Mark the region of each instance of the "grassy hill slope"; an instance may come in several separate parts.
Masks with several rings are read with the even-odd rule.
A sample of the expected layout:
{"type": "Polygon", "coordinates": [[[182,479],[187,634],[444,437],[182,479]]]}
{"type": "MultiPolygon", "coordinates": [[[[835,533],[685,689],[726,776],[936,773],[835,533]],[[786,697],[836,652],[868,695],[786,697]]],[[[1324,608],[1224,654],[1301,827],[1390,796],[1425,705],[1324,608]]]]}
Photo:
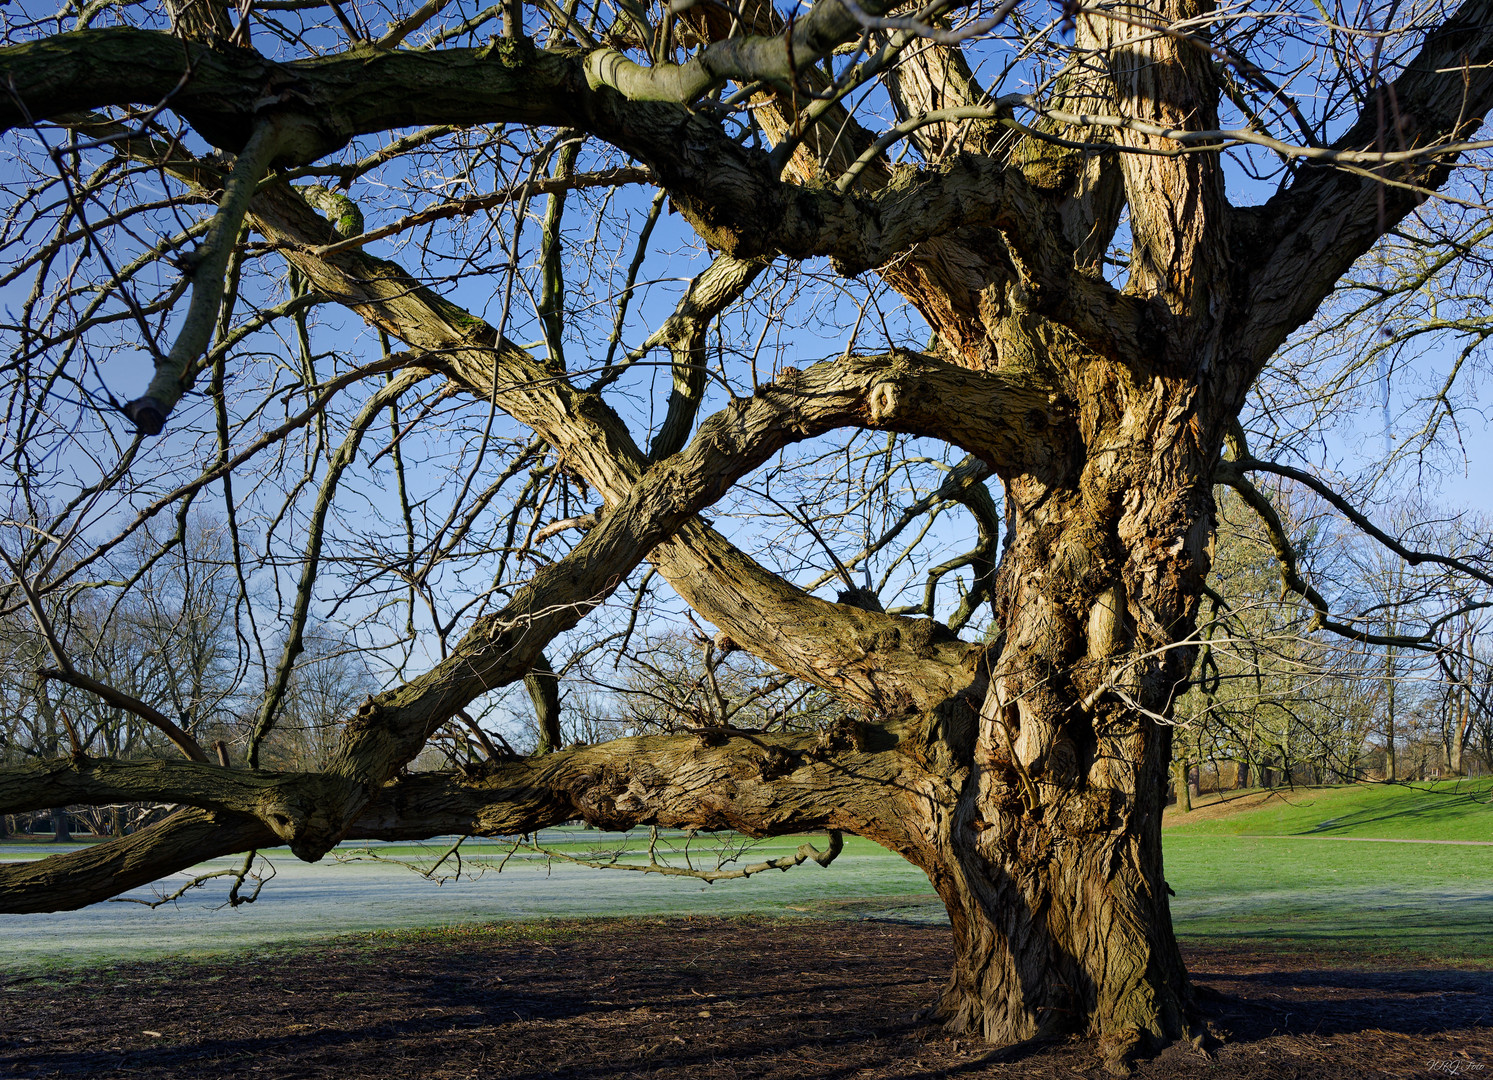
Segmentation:
{"type": "Polygon", "coordinates": [[[1169,807],[1164,823],[1169,836],[1275,836],[1352,837],[1421,840],[1493,841],[1493,777],[1408,784],[1359,784],[1334,787],[1259,790],[1225,794],[1224,798],[1206,797],[1189,814],[1169,807]]]}

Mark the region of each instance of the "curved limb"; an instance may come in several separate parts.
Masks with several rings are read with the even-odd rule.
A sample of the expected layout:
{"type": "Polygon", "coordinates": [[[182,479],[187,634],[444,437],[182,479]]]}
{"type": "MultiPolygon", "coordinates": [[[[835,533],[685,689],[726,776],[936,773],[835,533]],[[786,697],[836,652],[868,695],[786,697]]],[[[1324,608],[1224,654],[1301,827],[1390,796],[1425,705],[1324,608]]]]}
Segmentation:
{"type": "MultiPolygon", "coordinates": [[[[510,758],[481,764],[473,775],[413,774],[382,787],[347,832],[348,839],[411,840],[451,834],[513,836],[579,818],[607,829],[651,825],[692,829],[733,829],[757,837],[828,828],[862,834],[895,850],[910,851],[925,842],[906,827],[914,807],[924,817],[932,789],[911,757],[893,749],[872,749],[870,744],[896,745],[892,732],[868,729],[860,739],[865,748],[829,743],[818,735],[680,736],[637,737],[530,758],[510,758]]],[[[243,810],[261,808],[267,800],[286,805],[318,778],[301,774],[246,773],[183,762],[76,762],[64,759],[26,769],[0,769],[0,805],[15,806],[34,801],[29,772],[67,779],[75,794],[90,800],[162,786],[192,800],[240,809],[187,809],[139,832],[98,845],[35,862],[0,864],[0,912],[72,910],[190,867],[202,860],[277,844],[275,832],[243,810]]]]}

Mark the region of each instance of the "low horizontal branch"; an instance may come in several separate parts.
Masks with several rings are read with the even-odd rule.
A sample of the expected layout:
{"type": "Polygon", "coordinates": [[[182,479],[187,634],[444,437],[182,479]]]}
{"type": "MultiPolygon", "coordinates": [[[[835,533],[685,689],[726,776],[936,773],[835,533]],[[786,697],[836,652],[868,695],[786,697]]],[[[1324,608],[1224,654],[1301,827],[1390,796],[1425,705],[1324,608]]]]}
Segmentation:
{"type": "Polygon", "coordinates": [[[0,914],[18,914],[74,910],[97,903],[210,859],[277,844],[277,837],[257,819],[193,809],[181,811],[141,831],[120,838],[36,860],[0,864],[0,914]]]}
{"type": "MultiPolygon", "coordinates": [[[[774,735],[707,740],[691,735],[635,737],[543,755],[490,762],[469,774],[413,774],[386,784],[347,832],[347,840],[411,840],[443,835],[515,836],[578,818],[609,830],[648,825],[703,830],[729,829],[758,837],[821,829],[850,831],[904,851],[916,842],[903,831],[911,800],[923,800],[932,789],[911,757],[897,750],[896,730],[863,726],[855,738],[845,733],[774,735]]],[[[0,770],[0,809],[94,804],[141,798],[156,802],[193,800],[197,805],[130,836],[34,862],[0,865],[0,913],[66,910],[94,903],[211,858],[280,843],[277,832],[253,814],[301,802],[337,779],[326,775],[233,770],[184,761],[118,761],[63,759],[0,770]]]]}

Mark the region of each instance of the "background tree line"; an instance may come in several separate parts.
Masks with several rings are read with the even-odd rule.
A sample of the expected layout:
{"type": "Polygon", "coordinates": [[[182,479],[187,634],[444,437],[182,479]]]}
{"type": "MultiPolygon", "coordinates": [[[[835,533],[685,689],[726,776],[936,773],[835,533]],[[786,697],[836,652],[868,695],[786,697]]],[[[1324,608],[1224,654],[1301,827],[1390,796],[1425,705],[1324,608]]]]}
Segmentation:
{"type": "MultiPolygon", "coordinates": [[[[1423,633],[1429,641],[1418,647],[1337,640],[1314,632],[1312,604],[1282,585],[1279,557],[1257,511],[1226,487],[1218,489],[1219,527],[1195,677],[1176,705],[1175,794],[1184,807],[1198,792],[1367,780],[1419,780],[1493,772],[1493,617],[1484,606],[1489,592],[1444,571],[1387,559],[1310,490],[1282,479],[1264,492],[1289,537],[1301,572],[1363,625],[1394,634],[1423,633]]],[[[49,605],[49,623],[66,652],[100,679],[174,718],[198,741],[241,757],[266,692],[265,663],[238,628],[248,618],[219,520],[193,517],[175,545],[136,545],[110,572],[138,583],[106,606],[96,590],[78,590],[49,605]]],[[[633,609],[615,612],[611,647],[572,642],[553,677],[559,745],[588,745],[619,737],[723,727],[757,731],[810,731],[843,719],[846,709],[813,685],[783,676],[669,609],[645,602],[646,586],[633,609]]],[[[167,738],[135,713],[39,673],[55,669],[55,660],[27,612],[12,610],[0,622],[0,763],[84,753],[143,760],[173,753],[167,738]]],[[[283,697],[283,715],[261,751],[269,767],[314,770],[324,763],[343,718],[378,687],[379,650],[359,649],[328,622],[312,629],[283,697]]],[[[450,725],[416,766],[438,768],[480,761],[496,752],[532,752],[545,735],[531,684],[488,699],[469,725],[450,725]]],[[[71,820],[45,811],[6,818],[11,833],[82,826],[97,834],[121,834],[157,819],[165,807],[149,804],[73,808],[71,820]]],[[[1406,541],[1455,554],[1464,531],[1484,528],[1479,515],[1441,514],[1407,503],[1391,514],[1406,541]]],[[[960,605],[971,584],[935,567],[934,581],[951,590],[943,605],[960,605]]],[[[929,579],[924,569],[904,589],[929,579]]]]}
{"type": "MultiPolygon", "coordinates": [[[[108,580],[50,597],[44,606],[45,632],[39,633],[34,613],[22,607],[0,613],[0,764],[16,764],[74,754],[144,760],[177,753],[167,737],[136,710],[106,699],[63,677],[57,664],[59,651],[74,669],[171,718],[200,745],[214,747],[226,760],[240,754],[265,691],[263,659],[239,630],[244,610],[224,525],[206,515],[192,515],[169,543],[148,533],[108,563],[108,578],[132,586],[111,598],[103,589],[108,580]]],[[[365,655],[343,647],[319,627],[312,632],[285,694],[285,719],[265,745],[265,760],[276,767],[315,769],[325,760],[342,717],[378,686],[365,655]]],[[[78,827],[98,835],[122,835],[159,819],[171,807],[150,803],[128,803],[6,816],[8,832],[30,832],[40,827],[61,837],[78,827]]]]}

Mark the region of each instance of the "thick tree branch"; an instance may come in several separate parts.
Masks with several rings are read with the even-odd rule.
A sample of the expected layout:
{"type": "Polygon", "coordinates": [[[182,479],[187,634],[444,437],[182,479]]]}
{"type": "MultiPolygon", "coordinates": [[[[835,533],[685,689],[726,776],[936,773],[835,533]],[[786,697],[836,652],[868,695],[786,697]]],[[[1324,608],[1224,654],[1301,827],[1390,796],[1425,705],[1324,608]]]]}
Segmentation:
{"type": "MultiPolygon", "coordinates": [[[[1308,167],[1294,183],[1257,211],[1240,211],[1233,257],[1251,270],[1246,312],[1238,337],[1254,370],[1264,365],[1289,334],[1308,320],[1355,260],[1447,180],[1457,155],[1449,154],[1377,170],[1372,174],[1308,167]]],[[[1448,18],[1439,24],[1393,84],[1379,87],[1377,100],[1369,103],[1332,149],[1386,151],[1403,147],[1428,148],[1437,144],[1467,139],[1480,127],[1493,101],[1493,0],[1467,0],[1448,18]]]]}
{"type": "MultiPolygon", "coordinates": [[[[289,187],[263,190],[254,207],[256,225],[267,235],[284,242],[287,256],[325,293],[336,297],[375,325],[444,357],[449,371],[478,397],[493,401],[540,434],[612,504],[623,498],[647,467],[647,460],[615,413],[596,394],[574,390],[557,372],[506,341],[498,342],[493,330],[409,278],[397,265],[348,249],[322,258],[309,253],[332,231],[289,187]]],[[[653,554],[658,567],[694,608],[745,646],[802,678],[839,688],[873,707],[930,706],[969,680],[962,643],[919,638],[912,621],[846,608],[811,597],[757,565],[701,523],[691,523],[653,554]],[[788,619],[799,628],[792,635],[771,628],[788,619]],[[928,679],[930,667],[943,673],[928,679]]],[[[1068,423],[1062,406],[1035,377],[1009,373],[987,383],[982,375],[947,365],[939,367],[909,353],[872,408],[870,397],[854,408],[841,399],[846,422],[868,423],[873,413],[883,413],[886,427],[919,416],[949,437],[1005,468],[1045,473],[1066,465],[1045,457],[1052,443],[1029,439],[1019,459],[1000,460],[1022,442],[1018,430],[1032,423],[1031,434],[1068,423]],[[1027,385],[1029,395],[987,413],[992,427],[980,431],[971,410],[948,411],[930,395],[934,385],[915,386],[924,369],[939,372],[948,393],[1000,392],[997,387],[1027,385]]],[[[880,371],[857,359],[860,392],[868,395],[880,371]]],[[[779,388],[784,402],[795,401],[787,377],[779,388]]]]}
{"type": "MultiPolygon", "coordinates": [[[[1204,336],[1216,330],[1228,265],[1228,206],[1224,194],[1222,162],[1217,154],[1177,157],[1154,156],[1146,151],[1169,148],[1168,140],[1132,125],[1114,132],[1120,155],[1132,231],[1132,260],[1126,292],[1151,299],[1204,336]]],[[[1081,16],[1079,34],[1102,49],[1117,112],[1153,130],[1212,129],[1217,128],[1217,85],[1211,56],[1194,42],[1167,32],[1171,26],[1201,16],[1205,7],[1191,0],[1160,0],[1142,7],[1127,8],[1119,18],[1102,11],[1081,16]]],[[[1199,345],[1195,336],[1177,327],[1167,339],[1176,362],[1199,345]]],[[[1085,127],[1093,121],[1075,117],[1085,127]]]]}
{"type": "MultiPolygon", "coordinates": [[[[652,550],[727,491],[740,478],[787,445],[847,425],[926,434],[979,445],[976,451],[1001,456],[1026,450],[1029,425],[1062,423],[1051,389],[1003,373],[980,376],[928,358],[899,354],[892,357],[825,362],[765,388],[753,400],[739,400],[704,422],[688,448],[650,467],[568,556],[538,572],[501,612],[480,618],[449,657],[427,673],[368,701],[352,720],[325,771],[346,780],[339,796],[324,788],[297,813],[284,813],[287,839],[298,856],[315,860],[335,845],[371,794],[417,753],[432,733],[475,697],[520,678],[532,668],[545,644],[602,602],[652,550]],[[945,402],[960,393],[973,407],[950,413],[945,402]]],[[[839,611],[838,649],[823,650],[805,675],[883,709],[926,708],[963,687],[958,681],[928,676],[951,663],[968,678],[963,646],[928,620],[900,620],[873,612],[856,612],[799,595],[796,603],[839,611]],[[859,673],[847,672],[845,650],[860,658],[859,673]],[[899,664],[890,654],[911,653],[899,664]]],[[[757,646],[763,628],[748,637],[727,621],[726,630],[757,646]]],[[[719,583],[695,582],[694,590],[720,588],[719,583]]],[[[760,588],[749,592],[755,601],[767,600],[760,588]]]]}
{"type": "Polygon", "coordinates": [[[548,659],[541,654],[524,677],[524,684],[534,708],[538,737],[535,753],[541,755],[559,750],[563,742],[560,723],[560,707],[558,679],[548,659]]]}
{"type": "MultiPolygon", "coordinates": [[[[383,786],[348,832],[348,839],[423,839],[438,835],[516,835],[578,818],[602,827],[623,829],[644,825],[698,829],[734,829],[757,837],[828,828],[861,834],[903,852],[920,842],[905,830],[906,810],[933,795],[926,778],[911,756],[894,750],[897,734],[864,724],[853,735],[651,736],[485,764],[472,775],[416,774],[383,786]]],[[[276,834],[254,817],[222,810],[190,809],[131,836],[37,862],[0,865],[0,913],[76,909],[214,857],[276,844],[276,834]]],[[[44,796],[47,785],[60,785],[81,802],[105,802],[153,790],[210,804],[289,807],[335,779],[324,775],[251,773],[181,762],[108,762],[57,761],[0,770],[0,806],[20,806],[44,796]]]]}
{"type": "Polygon", "coordinates": [[[255,818],[197,810],[185,810],[149,827],[121,838],[37,860],[0,864],[0,913],[14,914],[74,910],[96,903],[212,858],[275,845],[276,835],[255,818]]]}
{"type": "Polygon", "coordinates": [[[15,813],[58,805],[88,804],[95,805],[123,802],[171,803],[259,818],[273,832],[284,807],[316,797],[318,788],[336,780],[313,773],[292,773],[224,768],[220,765],[182,759],[118,760],[75,756],[0,768],[0,813],[15,813]]]}
{"type": "MultiPolygon", "coordinates": [[[[677,104],[631,100],[609,89],[592,89],[582,56],[537,50],[523,41],[499,41],[489,48],[410,52],[365,50],[276,65],[245,49],[222,54],[151,31],[115,29],[74,33],[0,50],[0,69],[9,72],[14,98],[0,102],[0,127],[111,106],[168,103],[210,141],[229,150],[241,150],[267,115],[301,121],[296,142],[277,156],[292,163],[313,161],[357,135],[427,124],[525,123],[579,128],[644,160],[701,237],[737,258],[830,256],[844,274],[855,274],[879,265],[917,243],[959,227],[991,221],[1011,197],[1001,167],[988,159],[960,158],[872,195],[846,195],[784,182],[770,153],[732,141],[713,120],[677,104]],[[263,102],[273,90],[273,112],[263,102]]],[[[820,7],[841,11],[836,0],[823,0],[820,7]]]]}
{"type": "Polygon", "coordinates": [[[258,125],[237,160],[225,184],[222,200],[201,244],[191,256],[192,299],[182,325],[168,354],[158,358],[154,377],[141,396],[125,404],[123,410],[142,434],[159,435],[166,419],[191,384],[191,370],[208,347],[218,320],[228,259],[235,246],[254,190],[281,152],[296,145],[304,125],[295,117],[271,117],[258,125]]]}
{"type": "MultiPolygon", "coordinates": [[[[586,73],[593,86],[608,86],[634,101],[666,101],[685,105],[731,80],[744,85],[760,80],[783,87],[790,87],[801,75],[838,46],[860,35],[864,26],[841,0],[817,0],[803,17],[790,21],[783,35],[750,35],[730,37],[710,43],[684,65],[666,64],[643,67],[616,50],[602,48],[586,56],[586,73]]],[[[863,6],[867,15],[880,16],[896,5],[885,0],[870,0],[863,6]]]]}

